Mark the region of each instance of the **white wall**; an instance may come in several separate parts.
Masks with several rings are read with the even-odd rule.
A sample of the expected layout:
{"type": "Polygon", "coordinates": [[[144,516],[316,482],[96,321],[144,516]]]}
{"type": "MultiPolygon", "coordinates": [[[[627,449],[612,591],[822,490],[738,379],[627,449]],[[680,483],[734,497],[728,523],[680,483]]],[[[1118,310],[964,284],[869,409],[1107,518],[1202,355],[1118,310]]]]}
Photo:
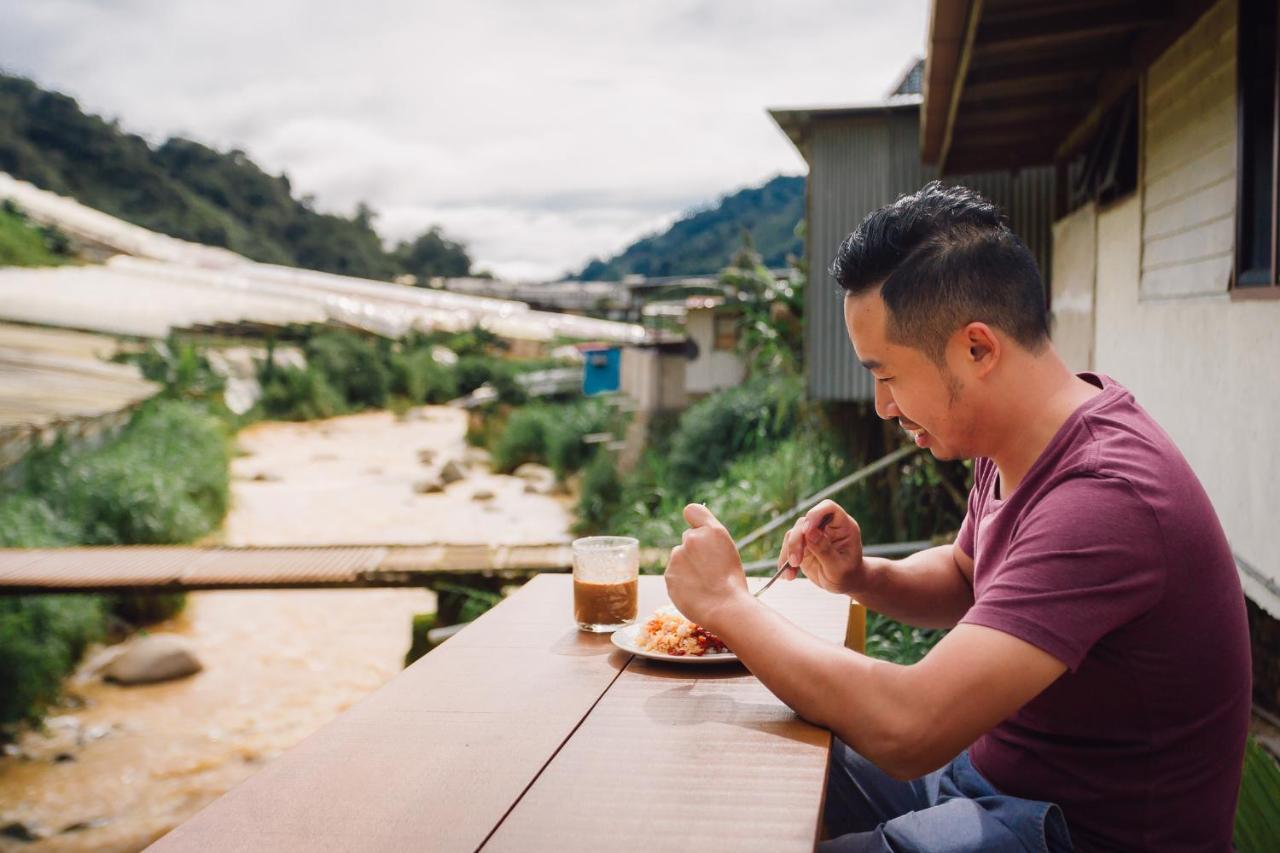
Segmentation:
{"type": "Polygon", "coordinates": [[[685,383],[687,361],[682,354],[669,354],[652,347],[626,347],[622,349],[620,371],[620,391],[635,400],[637,409],[642,412],[677,411],[687,407],[685,383]]]}
{"type": "MultiPolygon", "coordinates": [[[[1243,569],[1240,576],[1247,596],[1280,619],[1280,505],[1280,300],[1232,300],[1228,291],[1234,246],[1235,133],[1234,88],[1223,90],[1224,67],[1234,76],[1235,1],[1223,0],[1153,65],[1144,86],[1147,92],[1143,129],[1143,178],[1139,192],[1102,211],[1080,210],[1055,225],[1055,262],[1055,300],[1061,275],[1072,283],[1062,286],[1081,293],[1094,277],[1093,367],[1126,385],[1176,442],[1209,493],[1236,555],[1273,587],[1243,569]],[[1084,248],[1091,232],[1097,248],[1094,258],[1084,248]]],[[[1063,346],[1076,353],[1086,334],[1072,324],[1063,346]]]]}
{"type": "MultiPolygon", "coordinates": [[[[1280,386],[1280,301],[1233,301],[1225,295],[1169,300],[1140,300],[1138,287],[1141,208],[1136,196],[1098,215],[1096,367],[1131,389],[1139,401],[1172,436],[1208,491],[1236,554],[1275,583],[1280,584],[1280,386]]],[[[1280,598],[1242,572],[1246,594],[1280,619],[1280,598]]]]}
{"type": "Polygon", "coordinates": [[[1097,250],[1096,241],[1097,218],[1095,205],[1088,204],[1053,224],[1053,252],[1051,284],[1051,333],[1056,350],[1070,368],[1077,372],[1091,369],[1094,358],[1095,262],[1097,250]]]}
{"type": "Polygon", "coordinates": [[[745,379],[745,366],[735,351],[715,351],[714,346],[714,321],[715,309],[695,309],[688,312],[686,323],[686,333],[697,345],[698,357],[686,366],[686,391],[691,394],[705,394],[740,384],[745,379]]]}

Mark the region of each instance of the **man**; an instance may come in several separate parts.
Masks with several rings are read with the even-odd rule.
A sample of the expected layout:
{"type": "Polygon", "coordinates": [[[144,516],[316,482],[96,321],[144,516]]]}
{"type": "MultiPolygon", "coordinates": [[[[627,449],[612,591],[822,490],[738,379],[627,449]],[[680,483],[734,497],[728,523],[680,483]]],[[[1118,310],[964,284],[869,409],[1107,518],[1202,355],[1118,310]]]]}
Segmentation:
{"type": "Polygon", "coordinates": [[[829,500],[815,507],[787,533],[779,559],[800,566],[813,583],[912,625],[953,629],[922,661],[908,667],[875,660],[810,636],[749,595],[733,539],[703,505],[686,507],[687,530],[665,573],[671,600],[686,616],[717,634],[772,691],[801,715],[837,734],[825,815],[833,850],[1229,850],[1249,707],[1249,648],[1243,599],[1230,550],[1206,493],[1171,440],[1121,385],[1102,375],[1070,373],[1049,341],[1042,282],[1029,252],[990,203],[972,191],[934,184],[870,214],[840,248],[832,272],[844,290],[844,316],[856,356],[875,378],[877,414],[898,420],[916,444],[942,459],[974,458],[974,483],[957,541],[896,561],[864,557],[858,522],[829,500]],[[821,530],[815,521],[830,511],[835,519],[821,530]]]}

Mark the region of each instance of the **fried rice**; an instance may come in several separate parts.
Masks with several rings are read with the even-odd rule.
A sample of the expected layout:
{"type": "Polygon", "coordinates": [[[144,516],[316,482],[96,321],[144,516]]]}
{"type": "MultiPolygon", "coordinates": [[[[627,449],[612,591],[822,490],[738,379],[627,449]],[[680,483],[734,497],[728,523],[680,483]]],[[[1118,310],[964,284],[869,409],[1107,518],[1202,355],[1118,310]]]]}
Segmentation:
{"type": "Polygon", "coordinates": [[[729,650],[716,635],[689,621],[672,606],[666,606],[658,609],[650,619],[645,622],[635,641],[643,650],[678,656],[696,656],[725,653],[729,650]]]}

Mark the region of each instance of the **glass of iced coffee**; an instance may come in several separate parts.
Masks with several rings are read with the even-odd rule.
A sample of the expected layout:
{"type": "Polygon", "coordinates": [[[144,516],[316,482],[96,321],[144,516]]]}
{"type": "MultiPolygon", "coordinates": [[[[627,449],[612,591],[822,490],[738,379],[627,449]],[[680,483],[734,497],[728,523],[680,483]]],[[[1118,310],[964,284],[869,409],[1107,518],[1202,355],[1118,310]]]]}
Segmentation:
{"type": "Polygon", "coordinates": [[[638,540],[628,537],[599,536],[577,539],[572,543],[573,563],[574,613],[579,629],[592,632],[611,632],[634,622],[637,618],[639,553],[638,540]]]}

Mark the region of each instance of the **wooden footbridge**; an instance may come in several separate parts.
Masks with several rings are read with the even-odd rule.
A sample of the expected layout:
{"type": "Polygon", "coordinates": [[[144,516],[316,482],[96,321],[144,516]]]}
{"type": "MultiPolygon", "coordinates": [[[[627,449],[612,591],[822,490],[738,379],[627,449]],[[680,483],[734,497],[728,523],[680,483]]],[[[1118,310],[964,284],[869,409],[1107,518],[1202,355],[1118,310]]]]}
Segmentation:
{"type": "MultiPolygon", "coordinates": [[[[450,579],[487,578],[497,582],[519,582],[541,572],[565,572],[572,567],[571,547],[566,543],[509,546],[465,545],[370,545],[309,547],[219,547],[125,546],[36,549],[0,549],[0,594],[63,593],[130,591],[170,592],[198,590],[416,586],[431,586],[450,579]]],[[[668,553],[666,549],[646,548],[641,552],[641,565],[664,565],[668,553]]]]}

